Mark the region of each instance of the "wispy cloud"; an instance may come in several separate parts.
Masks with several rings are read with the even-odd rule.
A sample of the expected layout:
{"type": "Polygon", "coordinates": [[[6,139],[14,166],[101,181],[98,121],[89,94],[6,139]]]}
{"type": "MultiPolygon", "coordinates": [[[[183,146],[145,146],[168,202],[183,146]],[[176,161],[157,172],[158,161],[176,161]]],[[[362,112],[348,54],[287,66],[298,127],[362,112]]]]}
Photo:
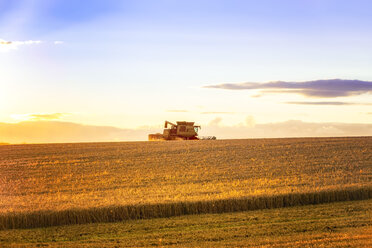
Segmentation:
{"type": "Polygon", "coordinates": [[[17,41],[8,41],[1,39],[0,40],[0,52],[6,52],[12,50],[17,50],[20,46],[24,46],[35,45],[42,43],[42,41],[40,40],[35,40],[17,41]]]}
{"type": "Polygon", "coordinates": [[[19,121],[36,121],[53,120],[58,120],[70,114],[65,113],[53,113],[49,114],[37,113],[34,113],[30,114],[16,114],[12,115],[12,118],[19,121]]]}
{"type": "Polygon", "coordinates": [[[301,102],[295,101],[297,102],[284,102],[287,104],[304,105],[337,105],[335,106],[342,105],[372,105],[372,103],[354,103],[350,102],[332,101],[321,101],[315,102],[299,101],[301,102]]]}
{"type": "Polygon", "coordinates": [[[36,45],[43,43],[47,43],[57,45],[61,45],[65,43],[62,41],[52,41],[54,42],[47,41],[35,40],[17,41],[9,41],[1,39],[0,40],[0,52],[7,52],[12,50],[16,50],[23,46],[27,46],[36,45]]]}
{"type": "Polygon", "coordinates": [[[251,128],[255,127],[256,123],[256,122],[253,116],[247,116],[246,119],[245,123],[247,127],[251,128]]]}
{"type": "Polygon", "coordinates": [[[211,126],[219,126],[222,120],[222,118],[218,117],[216,118],[211,121],[210,121],[208,125],[211,126]]]}
{"type": "Polygon", "coordinates": [[[181,113],[190,112],[186,110],[179,110],[175,109],[173,110],[166,110],[166,112],[170,112],[181,113]]]}
{"type": "Polygon", "coordinates": [[[212,112],[201,112],[201,114],[235,114],[235,112],[220,112],[216,111],[218,112],[214,111],[210,111],[212,112]]]}
{"type": "Polygon", "coordinates": [[[34,119],[37,120],[55,120],[60,119],[65,116],[69,114],[63,113],[54,113],[52,114],[30,114],[29,116],[34,119]]]}
{"type": "Polygon", "coordinates": [[[303,95],[307,97],[330,98],[337,97],[358,95],[372,92],[372,82],[370,81],[353,80],[335,79],[331,79],[327,80],[320,80],[300,82],[289,82],[281,81],[262,83],[249,82],[241,83],[232,83],[212,85],[204,86],[204,88],[213,88],[233,90],[261,90],[261,93],[290,93],[299,94],[303,95]]]}
{"type": "Polygon", "coordinates": [[[318,123],[304,122],[297,120],[291,120],[283,122],[260,124],[251,123],[251,119],[247,118],[246,125],[226,126],[219,124],[212,123],[203,129],[206,133],[202,135],[215,135],[219,139],[231,139],[254,138],[268,138],[291,137],[329,137],[352,136],[372,136],[372,124],[344,123],[318,123]]]}

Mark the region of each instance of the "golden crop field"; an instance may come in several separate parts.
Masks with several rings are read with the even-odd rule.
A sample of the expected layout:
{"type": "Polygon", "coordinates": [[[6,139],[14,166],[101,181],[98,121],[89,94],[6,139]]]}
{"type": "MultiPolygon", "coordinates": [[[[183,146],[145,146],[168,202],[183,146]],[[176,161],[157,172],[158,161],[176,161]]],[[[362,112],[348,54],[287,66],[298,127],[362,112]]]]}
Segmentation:
{"type": "Polygon", "coordinates": [[[283,195],[350,190],[368,189],[365,198],[370,198],[372,183],[372,137],[356,137],[354,138],[308,138],[198,141],[146,142],[60,144],[10,145],[0,147],[0,214],[4,216],[41,211],[60,211],[115,207],[132,205],[162,204],[203,201],[213,201],[254,197],[270,197],[283,195]]]}

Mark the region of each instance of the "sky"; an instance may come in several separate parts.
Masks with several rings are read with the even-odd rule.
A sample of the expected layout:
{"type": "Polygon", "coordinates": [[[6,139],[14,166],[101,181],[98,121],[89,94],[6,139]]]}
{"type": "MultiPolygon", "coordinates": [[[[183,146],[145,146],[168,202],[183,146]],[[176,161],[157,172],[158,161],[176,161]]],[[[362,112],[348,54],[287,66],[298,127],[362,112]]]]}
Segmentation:
{"type": "Polygon", "coordinates": [[[217,137],[230,138],[309,136],[327,136],[372,135],[372,1],[363,0],[281,0],[241,0],[133,1],[63,0],[0,0],[0,142],[59,142],[52,133],[65,123],[67,141],[122,140],[145,140],[147,131],[161,131],[164,121],[194,121],[203,126],[200,134],[210,134],[212,129],[217,137]],[[97,127],[106,128],[111,135],[94,136],[94,132],[78,138],[71,128],[75,125],[93,130],[97,127]],[[41,139],[31,139],[26,124],[45,131],[41,139]],[[307,133],[293,133],[293,126],[306,125],[307,133]],[[112,133],[113,129],[122,132],[117,138],[112,133]],[[275,133],[271,132],[273,125],[280,127],[275,133]],[[55,127],[46,132],[45,125],[55,127]],[[16,139],[13,133],[24,133],[16,139]],[[362,125],[357,134],[352,130],[362,125]]]}

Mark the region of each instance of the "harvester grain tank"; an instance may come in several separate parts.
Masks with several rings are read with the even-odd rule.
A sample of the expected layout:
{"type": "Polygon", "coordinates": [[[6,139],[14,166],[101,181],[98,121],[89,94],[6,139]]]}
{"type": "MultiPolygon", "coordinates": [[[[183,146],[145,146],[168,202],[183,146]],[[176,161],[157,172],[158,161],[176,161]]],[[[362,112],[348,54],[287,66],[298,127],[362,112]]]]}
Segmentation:
{"type": "Polygon", "coordinates": [[[202,128],[200,127],[202,126],[194,125],[194,122],[178,121],[175,124],[168,121],[165,121],[164,129],[162,135],[161,133],[151,134],[148,135],[148,139],[151,141],[162,140],[199,140],[198,134],[198,130],[202,128]]]}

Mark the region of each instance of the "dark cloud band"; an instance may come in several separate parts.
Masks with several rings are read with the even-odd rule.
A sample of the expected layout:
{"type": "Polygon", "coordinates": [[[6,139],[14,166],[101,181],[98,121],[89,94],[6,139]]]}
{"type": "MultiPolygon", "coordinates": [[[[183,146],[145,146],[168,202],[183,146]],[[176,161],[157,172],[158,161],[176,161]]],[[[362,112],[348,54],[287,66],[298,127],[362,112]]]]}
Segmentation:
{"type": "Polygon", "coordinates": [[[333,102],[335,101],[329,102],[331,101],[323,102],[324,101],[318,102],[310,102],[302,101],[300,102],[284,102],[287,104],[305,105],[337,105],[335,106],[344,105],[372,105],[372,103],[362,103],[344,102],[333,102]]]}
{"type": "Polygon", "coordinates": [[[262,90],[262,93],[290,93],[301,94],[308,97],[319,97],[328,98],[337,97],[358,95],[372,92],[372,82],[368,81],[335,79],[331,79],[329,80],[320,80],[300,82],[289,82],[281,81],[262,83],[247,82],[243,83],[239,83],[233,84],[234,83],[223,84],[204,86],[204,88],[213,88],[233,90],[262,90]]]}

